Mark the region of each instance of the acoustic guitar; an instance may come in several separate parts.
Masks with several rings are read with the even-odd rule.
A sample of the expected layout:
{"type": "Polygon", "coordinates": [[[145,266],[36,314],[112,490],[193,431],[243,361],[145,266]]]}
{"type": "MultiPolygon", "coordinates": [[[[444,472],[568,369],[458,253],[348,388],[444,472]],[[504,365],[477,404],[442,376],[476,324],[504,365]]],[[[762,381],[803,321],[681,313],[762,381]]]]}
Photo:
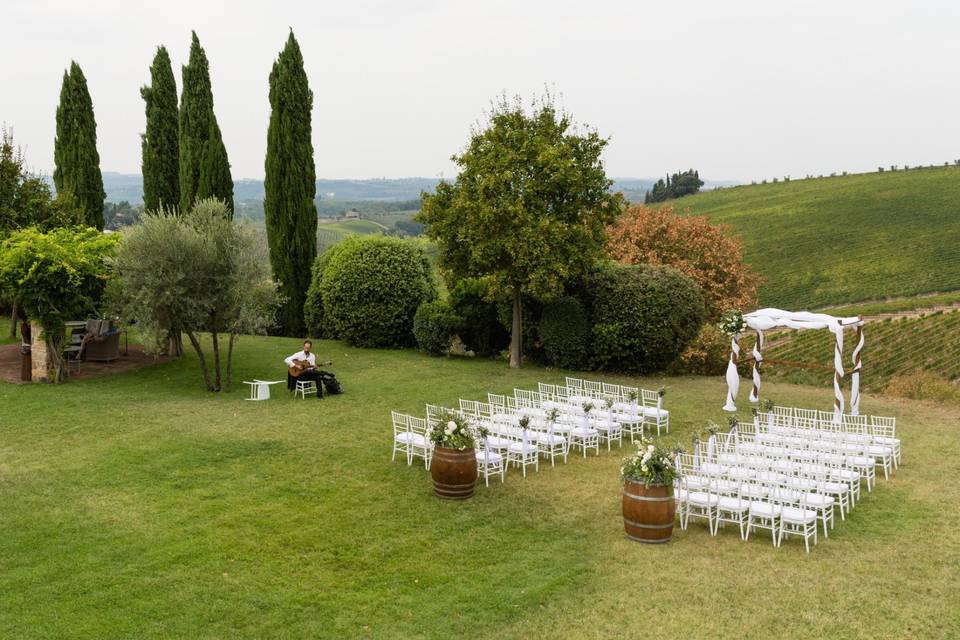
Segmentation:
{"type": "Polygon", "coordinates": [[[300,376],[304,372],[320,366],[327,366],[332,364],[332,361],[325,362],[314,365],[310,365],[309,361],[305,360],[294,360],[293,365],[288,368],[288,373],[295,378],[300,376]]]}

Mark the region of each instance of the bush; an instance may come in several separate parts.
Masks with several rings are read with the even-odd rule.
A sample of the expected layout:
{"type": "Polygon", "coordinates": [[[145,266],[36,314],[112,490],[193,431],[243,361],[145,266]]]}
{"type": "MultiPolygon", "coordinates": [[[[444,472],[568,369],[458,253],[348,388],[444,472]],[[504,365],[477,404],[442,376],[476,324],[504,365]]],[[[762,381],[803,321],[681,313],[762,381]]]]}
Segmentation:
{"type": "Polygon", "coordinates": [[[547,362],[556,367],[575,369],[586,367],[589,361],[591,329],[583,304],[576,298],[565,296],[545,305],[539,323],[539,332],[547,362]]]}
{"type": "Polygon", "coordinates": [[[417,309],[413,322],[413,332],[418,346],[423,350],[434,355],[445,355],[449,352],[450,344],[460,325],[460,320],[453,312],[447,301],[436,300],[422,303],[417,309]]]}
{"type": "Polygon", "coordinates": [[[678,359],[669,365],[668,372],[675,375],[691,374],[696,375],[721,375],[725,372],[730,353],[730,338],[721,332],[715,325],[708,324],[703,326],[698,334],[681,354],[678,359]]]}
{"type": "Polygon", "coordinates": [[[326,266],[334,255],[350,245],[349,241],[343,241],[335,244],[323,251],[315,258],[312,268],[311,282],[307,292],[304,307],[304,317],[306,329],[310,337],[317,338],[334,338],[335,334],[327,322],[324,312],[322,290],[322,280],[326,266]]]}
{"type": "Polygon", "coordinates": [[[410,242],[395,238],[376,236],[346,238],[329,258],[322,273],[321,294],[323,302],[323,316],[333,335],[349,344],[364,347],[407,346],[414,344],[413,319],[419,304],[436,298],[436,286],[429,261],[422,250],[410,242]]]}
{"type": "Polygon", "coordinates": [[[948,380],[934,373],[926,371],[915,371],[894,377],[885,388],[885,393],[888,395],[913,399],[932,400],[943,402],[955,402],[960,401],[960,391],[948,380]]]}
{"type": "Polygon", "coordinates": [[[498,354],[509,346],[510,334],[499,319],[497,302],[491,299],[486,287],[481,280],[474,278],[465,278],[458,281],[449,291],[449,303],[453,313],[460,319],[458,334],[467,347],[478,355],[488,357],[498,354]]]}
{"type": "Polygon", "coordinates": [[[586,278],[585,289],[592,296],[593,338],[593,363],[597,368],[642,373],[661,370],[675,360],[698,334],[704,319],[704,300],[699,288],[690,278],[669,267],[602,265],[586,278]]]}

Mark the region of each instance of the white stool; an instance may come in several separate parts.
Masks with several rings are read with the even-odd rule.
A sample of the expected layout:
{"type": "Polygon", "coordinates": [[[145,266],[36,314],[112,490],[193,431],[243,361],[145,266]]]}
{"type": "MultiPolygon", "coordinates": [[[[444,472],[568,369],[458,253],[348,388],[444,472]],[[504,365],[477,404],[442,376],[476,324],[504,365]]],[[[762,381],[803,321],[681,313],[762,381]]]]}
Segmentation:
{"type": "Polygon", "coordinates": [[[244,384],[250,385],[250,397],[246,400],[255,401],[262,401],[270,399],[270,385],[279,384],[284,381],[265,381],[256,379],[252,381],[244,381],[244,384]]]}
{"type": "Polygon", "coordinates": [[[305,381],[300,381],[296,381],[295,396],[300,395],[304,400],[307,394],[317,394],[317,389],[316,385],[313,380],[305,381]]]}

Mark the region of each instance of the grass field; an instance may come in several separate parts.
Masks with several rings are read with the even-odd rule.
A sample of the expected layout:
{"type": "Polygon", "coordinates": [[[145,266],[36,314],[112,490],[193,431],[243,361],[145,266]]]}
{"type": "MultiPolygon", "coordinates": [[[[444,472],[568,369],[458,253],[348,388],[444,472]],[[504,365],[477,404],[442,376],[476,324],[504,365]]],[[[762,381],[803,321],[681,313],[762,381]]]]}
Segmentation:
{"type": "MultiPolygon", "coordinates": [[[[563,372],[530,367],[516,373],[495,361],[429,358],[410,351],[362,351],[323,341],[319,356],[332,359],[347,394],[323,400],[293,401],[283,393],[267,403],[245,403],[243,387],[220,397],[203,393],[193,357],[122,376],[56,386],[0,386],[0,638],[503,638],[720,637],[943,638],[960,636],[960,491],[958,458],[953,454],[960,411],[931,404],[864,397],[865,411],[898,416],[905,463],[891,481],[884,482],[808,556],[796,539],[777,550],[761,535],[744,544],[731,530],[713,538],[698,524],[665,546],[642,546],[624,538],[619,510],[618,451],[571,461],[523,479],[515,472],[466,503],[444,503],[431,496],[429,477],[422,467],[390,462],[389,409],[422,412],[424,402],[454,403],[457,399],[562,379],[563,372]]],[[[644,386],[667,385],[674,437],[687,443],[691,431],[725,418],[719,408],[725,391],[720,378],[639,379],[644,386]]],[[[299,347],[296,339],[248,338],[238,344],[237,380],[282,375],[281,357],[299,347]]],[[[823,389],[769,383],[765,392],[780,403],[827,407],[831,396],[823,389]]]]}
{"type": "Polygon", "coordinates": [[[789,308],[810,308],[938,291],[960,290],[960,166],[842,176],[727,188],[686,197],[671,203],[678,209],[709,216],[712,221],[731,224],[734,232],[743,236],[746,260],[767,280],[760,291],[762,305],[789,308]]]}
{"type": "Polygon", "coordinates": [[[345,220],[331,223],[319,224],[317,229],[318,251],[322,250],[350,235],[373,235],[383,233],[383,227],[373,221],[360,219],[361,220],[345,220]]]}

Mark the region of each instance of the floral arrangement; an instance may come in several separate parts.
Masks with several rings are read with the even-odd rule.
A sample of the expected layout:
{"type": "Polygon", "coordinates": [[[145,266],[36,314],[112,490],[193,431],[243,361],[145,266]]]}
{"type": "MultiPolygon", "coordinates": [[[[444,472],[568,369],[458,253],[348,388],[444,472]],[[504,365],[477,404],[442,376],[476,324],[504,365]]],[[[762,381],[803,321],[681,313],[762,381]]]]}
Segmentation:
{"type": "Polygon", "coordinates": [[[430,439],[435,446],[461,450],[475,448],[477,441],[487,436],[487,428],[475,425],[469,420],[460,414],[452,411],[445,411],[439,418],[430,431],[430,439]]]}
{"type": "Polygon", "coordinates": [[[674,479],[680,475],[674,464],[670,450],[661,445],[656,445],[646,438],[642,438],[638,445],[638,450],[634,455],[624,459],[620,473],[622,481],[631,481],[641,483],[648,487],[672,485],[674,479]]]}
{"type": "Polygon", "coordinates": [[[589,415],[592,410],[593,410],[594,406],[595,405],[591,402],[585,402],[582,406],[582,407],[584,414],[589,415]]]}
{"type": "Polygon", "coordinates": [[[765,412],[772,412],[774,408],[775,404],[773,400],[769,399],[765,399],[762,403],[762,407],[765,412]]]}
{"type": "Polygon", "coordinates": [[[552,408],[546,412],[546,419],[548,423],[555,423],[559,415],[559,410],[556,408],[552,408]]]}
{"type": "Polygon", "coordinates": [[[606,397],[603,402],[604,408],[606,408],[608,411],[614,407],[615,401],[612,397],[606,397]]]}
{"type": "Polygon", "coordinates": [[[666,387],[662,386],[657,390],[658,397],[663,398],[666,394],[666,387]]]}
{"type": "Polygon", "coordinates": [[[627,394],[627,398],[628,402],[633,403],[635,403],[638,399],[638,395],[637,391],[633,390],[630,390],[627,394]]]}
{"type": "Polygon", "coordinates": [[[745,329],[746,325],[742,312],[738,310],[734,310],[727,313],[722,316],[717,326],[721,332],[729,336],[733,336],[740,333],[745,329]]]}
{"type": "Polygon", "coordinates": [[[522,430],[526,431],[529,427],[530,423],[530,418],[524,414],[518,421],[518,425],[522,430]]]}
{"type": "Polygon", "coordinates": [[[739,422],[739,421],[736,415],[732,415],[728,417],[728,422],[730,429],[736,428],[738,426],[739,422]]]}

